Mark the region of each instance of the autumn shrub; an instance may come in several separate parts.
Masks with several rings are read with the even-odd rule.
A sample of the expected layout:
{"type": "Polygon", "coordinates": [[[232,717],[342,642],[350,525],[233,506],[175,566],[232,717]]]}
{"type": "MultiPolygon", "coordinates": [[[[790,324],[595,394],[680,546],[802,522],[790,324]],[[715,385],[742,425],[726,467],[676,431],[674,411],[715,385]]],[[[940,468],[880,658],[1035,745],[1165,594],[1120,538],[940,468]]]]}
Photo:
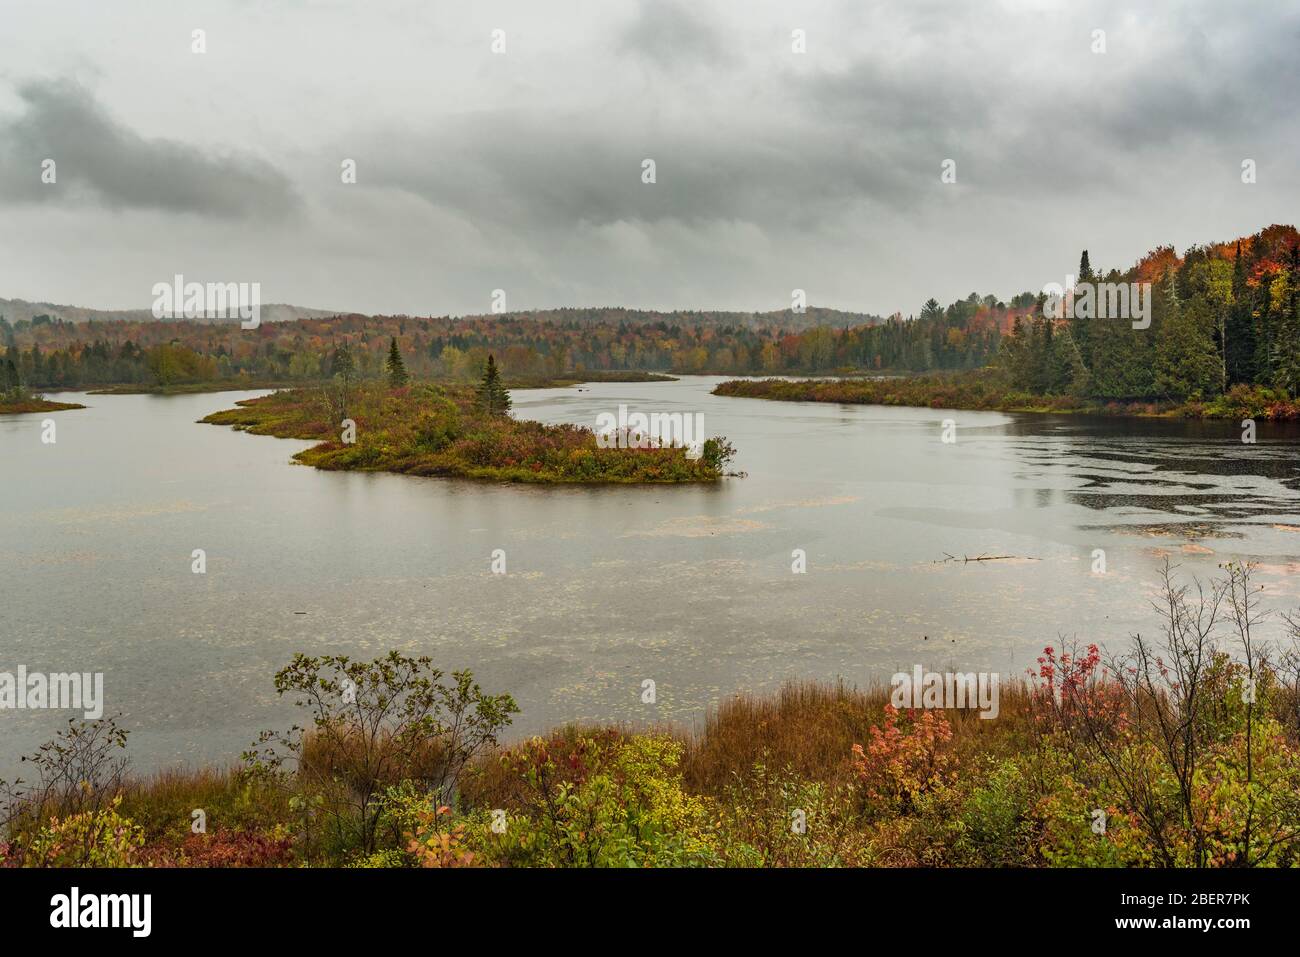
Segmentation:
{"type": "Polygon", "coordinates": [[[200,867],[253,868],[291,866],[296,860],[292,839],[287,826],[282,824],[269,831],[218,829],[211,833],[190,833],[178,844],[148,844],[140,851],[140,858],[146,867],[200,867]]]}
{"type": "Polygon", "coordinates": [[[105,806],[73,814],[64,818],[54,817],[43,825],[24,850],[21,859],[22,865],[28,867],[127,867],[136,865],[138,853],[144,842],[143,828],[118,813],[120,799],[115,799],[105,806]]]}
{"type": "Polygon", "coordinates": [[[32,754],[22,756],[21,763],[31,769],[32,781],[20,777],[12,781],[0,781],[0,837],[6,841],[10,859],[21,859],[23,851],[44,824],[56,817],[66,820],[94,814],[120,799],[126,782],[129,759],[126,753],[128,732],[111,716],[96,720],[72,719],[49,741],[43,743],[32,754]]]}
{"type": "Polygon", "coordinates": [[[465,824],[450,822],[451,808],[444,805],[425,809],[418,813],[413,827],[406,835],[406,850],[421,868],[469,867],[474,863],[475,853],[463,848],[465,824]]]}
{"type": "Polygon", "coordinates": [[[936,711],[901,712],[891,704],[886,704],[882,725],[871,727],[868,745],[853,744],[853,765],[868,807],[872,813],[899,814],[905,815],[912,812],[920,798],[949,786],[956,780],[956,761],[951,749],[952,729],[946,717],[936,711]]]}
{"type": "Polygon", "coordinates": [[[395,651],[371,662],[354,661],[344,656],[311,657],[299,654],[275,676],[275,689],[311,714],[311,730],[297,725],[284,732],[266,731],[245,755],[245,779],[282,787],[290,794],[290,810],[298,817],[301,840],[335,860],[376,851],[387,787],[409,780],[446,801],[455,801],[460,774],[475,756],[492,747],[519,707],[509,695],[486,695],[467,670],[447,676],[426,657],[410,658],[395,651]]]}
{"type": "Polygon", "coordinates": [[[1034,825],[1030,812],[1033,796],[1033,782],[1015,760],[1003,760],[995,765],[984,777],[982,782],[970,788],[957,813],[957,839],[954,846],[954,863],[964,866],[994,867],[1007,866],[1025,866],[1032,863],[1032,840],[1034,825]]]}
{"type": "Polygon", "coordinates": [[[613,731],[570,737],[534,738],[504,752],[499,759],[523,785],[514,804],[503,808],[504,819],[491,808],[477,808],[471,816],[466,845],[480,853],[485,864],[523,866],[691,866],[718,862],[709,801],[684,791],[680,768],[682,743],[666,735],[646,734],[627,737],[613,731]]]}
{"type": "Polygon", "coordinates": [[[735,867],[820,867],[861,866],[871,862],[867,835],[861,830],[852,789],[844,784],[832,784],[800,777],[789,769],[777,770],[761,764],[736,777],[719,798],[719,851],[721,862],[735,867]]]}
{"type": "Polygon", "coordinates": [[[1111,867],[1144,866],[1153,863],[1152,850],[1132,815],[1124,811],[1121,803],[1108,799],[1097,786],[1089,787],[1059,766],[1052,776],[1049,787],[1029,809],[1036,839],[1033,850],[1036,860],[1052,867],[1111,867]]]}

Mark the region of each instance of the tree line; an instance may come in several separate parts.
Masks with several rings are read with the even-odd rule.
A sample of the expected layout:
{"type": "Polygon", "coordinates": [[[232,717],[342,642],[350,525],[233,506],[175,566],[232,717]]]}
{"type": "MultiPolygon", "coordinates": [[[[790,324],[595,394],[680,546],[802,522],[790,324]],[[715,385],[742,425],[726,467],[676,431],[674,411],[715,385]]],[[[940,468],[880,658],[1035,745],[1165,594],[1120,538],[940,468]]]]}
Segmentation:
{"type": "Polygon", "coordinates": [[[1015,388],[1044,395],[1069,395],[1110,400],[1210,400],[1239,386],[1269,388],[1296,396],[1300,390],[1300,238],[1293,227],[1274,226],[1232,243],[1191,248],[1180,260],[1169,248],[1157,250],[1129,271],[1110,270],[1104,275],[1092,267],[1085,250],[1078,268],[1078,284],[1149,282],[1150,325],[1136,329],[1129,317],[1049,318],[1043,295],[1038,297],[1032,318],[1018,318],[1002,344],[998,361],[1015,388]]]}
{"type": "Polygon", "coordinates": [[[1150,283],[1151,326],[1135,330],[1128,318],[1047,318],[1043,293],[1023,292],[1006,301],[974,293],[945,307],[931,297],[915,316],[896,315],[854,326],[806,325],[807,317],[784,313],[732,314],[583,309],[454,318],[344,315],[264,325],[251,331],[222,321],[90,321],[76,324],[47,316],[11,323],[0,316],[0,387],[15,385],[46,389],[239,381],[284,383],[320,381],[334,377],[341,349],[358,380],[385,378],[397,353],[406,375],[470,383],[481,379],[491,353],[501,374],[516,380],[553,378],[613,370],[754,375],[961,371],[994,366],[1022,391],[1108,399],[1210,398],[1243,383],[1300,392],[1300,321],[1297,317],[1297,231],[1291,226],[1272,226],[1235,242],[1190,248],[1180,259],[1169,246],[1157,249],[1127,271],[1094,269],[1085,253],[1079,265],[1077,283],[1150,283]]]}

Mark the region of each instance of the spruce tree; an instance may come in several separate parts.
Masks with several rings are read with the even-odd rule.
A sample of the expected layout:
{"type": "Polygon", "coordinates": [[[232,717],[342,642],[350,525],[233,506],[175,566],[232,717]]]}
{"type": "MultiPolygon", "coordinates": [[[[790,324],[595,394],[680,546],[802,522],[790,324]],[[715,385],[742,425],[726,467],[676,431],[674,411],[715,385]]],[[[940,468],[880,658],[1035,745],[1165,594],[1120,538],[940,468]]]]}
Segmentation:
{"type": "Polygon", "coordinates": [[[1226,351],[1225,356],[1227,384],[1252,383],[1256,378],[1255,360],[1258,347],[1250,290],[1245,280],[1246,274],[1240,239],[1237,243],[1232,279],[1231,296],[1225,323],[1226,351]]]}
{"type": "Polygon", "coordinates": [[[1165,397],[1180,400],[1191,398],[1208,399],[1216,393],[1220,377],[1211,317],[1206,304],[1198,299],[1184,306],[1176,297],[1166,297],[1163,321],[1158,333],[1155,363],[1155,387],[1165,397]]]}
{"type": "Polygon", "coordinates": [[[1274,387],[1284,389],[1293,397],[1300,396],[1300,287],[1300,246],[1293,246],[1290,259],[1290,266],[1286,279],[1285,293],[1280,304],[1281,313],[1275,326],[1276,334],[1273,350],[1274,355],[1272,381],[1274,387]]]}
{"type": "Polygon", "coordinates": [[[405,368],[395,337],[391,337],[390,348],[386,363],[386,368],[389,386],[393,388],[399,388],[406,385],[409,380],[409,376],[405,368]]]}
{"type": "Polygon", "coordinates": [[[504,415],[511,408],[511,398],[501,381],[500,374],[493,355],[489,354],[484,374],[477,391],[477,405],[479,409],[491,415],[504,415]]]}
{"type": "MultiPolygon", "coordinates": [[[[1091,367],[1092,357],[1092,331],[1089,325],[1090,320],[1073,315],[1068,323],[1075,348],[1081,360],[1087,366],[1091,367]]],[[[1094,283],[1096,278],[1091,266],[1088,251],[1084,250],[1081,255],[1077,284],[1094,283]]]]}

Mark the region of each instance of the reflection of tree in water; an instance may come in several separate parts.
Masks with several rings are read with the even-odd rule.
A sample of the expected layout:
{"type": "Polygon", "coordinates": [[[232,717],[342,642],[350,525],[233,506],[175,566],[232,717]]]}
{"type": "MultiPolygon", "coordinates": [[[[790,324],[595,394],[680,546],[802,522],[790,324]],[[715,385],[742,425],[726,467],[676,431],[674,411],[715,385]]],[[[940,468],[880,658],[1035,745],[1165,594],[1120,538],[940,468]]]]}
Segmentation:
{"type": "Polygon", "coordinates": [[[1033,502],[1040,508],[1062,500],[1094,510],[1130,509],[1180,513],[1192,512],[1223,519],[1238,519],[1300,512],[1300,424],[1259,422],[1256,444],[1242,443],[1239,423],[1221,421],[1019,415],[992,431],[1033,442],[1011,441],[1006,448],[1027,466],[1017,477],[1026,482],[1069,479],[1074,488],[1040,490],[1046,494],[1033,502]],[[1249,481],[1219,482],[1217,478],[1249,481]]]}

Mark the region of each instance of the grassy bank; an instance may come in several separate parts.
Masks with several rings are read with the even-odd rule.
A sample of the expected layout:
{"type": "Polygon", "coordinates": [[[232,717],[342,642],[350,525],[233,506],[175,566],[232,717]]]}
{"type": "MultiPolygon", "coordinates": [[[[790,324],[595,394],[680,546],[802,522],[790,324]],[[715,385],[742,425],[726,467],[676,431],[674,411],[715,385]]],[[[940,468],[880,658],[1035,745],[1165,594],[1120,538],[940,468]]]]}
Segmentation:
{"type": "Polygon", "coordinates": [[[6,396],[0,395],[0,414],[38,413],[80,409],[86,408],[81,404],[49,401],[38,395],[14,395],[6,396]]]}
{"type": "Polygon", "coordinates": [[[1248,569],[1228,565],[1224,579],[1199,587],[1163,580],[1164,638],[1131,640],[1114,659],[1094,647],[1045,649],[1030,674],[1001,682],[995,717],[962,707],[899,710],[889,688],[796,682],[769,696],[737,695],[721,701],[695,733],[671,727],[572,726],[509,745],[501,741],[518,708],[509,695],[483,692],[468,673],[444,674],[429,661],[392,654],[372,662],[298,656],[274,677],[276,692],[305,711],[294,730],[260,735],[237,769],[175,771],[137,780],[125,766],[126,735],[112,720],[73,725],[29,760],[34,784],[7,791],[4,866],[770,866],[1296,866],[1300,861],[1300,706],[1294,650],[1267,647],[1253,633],[1259,611],[1248,569]]]}
{"type": "Polygon", "coordinates": [[[279,380],[258,380],[250,379],[228,379],[200,382],[161,384],[126,384],[94,389],[90,394],[99,395],[186,395],[203,394],[232,391],[249,391],[286,388],[302,384],[279,380]]]}
{"type": "Polygon", "coordinates": [[[260,434],[322,442],[294,456],[302,463],[329,470],[359,470],[537,483],[665,483],[714,482],[721,478],[732,453],[725,439],[707,439],[698,458],[691,459],[684,448],[598,448],[593,430],[567,425],[547,425],[479,412],[471,386],[410,386],[394,389],[371,383],[353,388],[345,398],[334,389],[296,389],[240,402],[237,408],[214,413],[202,421],[260,434]],[[355,423],[355,436],[345,436],[345,419],[355,423]]]}
{"type": "Polygon", "coordinates": [[[1086,414],[1120,416],[1153,416],[1230,419],[1300,420],[1300,403],[1283,391],[1259,387],[1237,386],[1210,402],[1105,402],[1066,395],[1039,395],[1010,389],[1000,375],[987,369],[966,373],[896,378],[816,380],[744,379],[722,382],[712,391],[715,395],[776,400],[925,407],[939,409],[1086,414]]]}
{"type": "MultiPolygon", "coordinates": [[[[233,391],[250,391],[268,389],[305,389],[318,388],[326,384],[324,380],[315,382],[311,381],[242,377],[207,381],[164,384],[123,384],[93,389],[90,394],[117,395],[143,394],[158,395],[183,395],[233,391]]],[[[506,377],[505,386],[511,389],[554,388],[578,385],[590,382],[641,382],[676,381],[675,377],[656,373],[632,370],[628,371],[580,371],[555,377],[537,376],[506,377]]]]}
{"type": "Polygon", "coordinates": [[[617,370],[609,371],[594,370],[575,372],[558,376],[505,376],[505,386],[512,389],[564,387],[589,383],[616,382],[629,382],[636,383],[678,381],[677,377],[660,373],[634,370],[617,370]]]}

